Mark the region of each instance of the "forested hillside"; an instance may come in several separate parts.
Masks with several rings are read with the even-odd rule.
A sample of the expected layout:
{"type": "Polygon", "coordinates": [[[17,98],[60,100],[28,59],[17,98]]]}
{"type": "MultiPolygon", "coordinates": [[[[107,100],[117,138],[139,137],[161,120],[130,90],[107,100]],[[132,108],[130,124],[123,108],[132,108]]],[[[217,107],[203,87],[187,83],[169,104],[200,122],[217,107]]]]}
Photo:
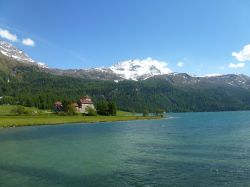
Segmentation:
{"type": "Polygon", "coordinates": [[[48,71],[37,66],[20,63],[0,55],[0,104],[19,104],[27,106],[34,106],[43,109],[51,109],[55,100],[64,100],[73,101],[77,100],[82,96],[87,94],[91,96],[95,102],[103,98],[115,101],[119,109],[129,111],[142,112],[145,108],[152,112],[158,109],[163,109],[169,112],[194,111],[211,111],[234,110],[250,110],[250,92],[247,88],[239,86],[232,86],[223,83],[217,84],[211,81],[195,83],[184,84],[182,80],[176,79],[175,81],[169,78],[163,77],[156,77],[141,81],[132,81],[124,80],[117,83],[113,80],[98,80],[77,78],[66,76],[61,76],[48,73],[48,71]]]}

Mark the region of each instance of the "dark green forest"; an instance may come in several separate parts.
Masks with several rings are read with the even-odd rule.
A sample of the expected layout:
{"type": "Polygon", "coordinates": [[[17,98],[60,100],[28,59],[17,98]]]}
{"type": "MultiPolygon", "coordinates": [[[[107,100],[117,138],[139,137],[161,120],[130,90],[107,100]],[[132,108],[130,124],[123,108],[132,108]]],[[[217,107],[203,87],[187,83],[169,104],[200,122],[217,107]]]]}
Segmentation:
{"type": "Polygon", "coordinates": [[[168,112],[208,111],[250,110],[250,90],[237,87],[232,87],[220,85],[210,86],[205,85],[193,86],[183,86],[177,85],[163,79],[153,78],[141,81],[130,81],[126,80],[115,83],[114,81],[92,80],[55,75],[42,70],[36,66],[21,64],[4,57],[0,57],[0,104],[18,104],[26,106],[34,106],[43,109],[51,109],[56,100],[76,101],[81,97],[85,95],[91,96],[95,103],[104,99],[115,102],[120,110],[135,112],[141,112],[146,109],[151,112],[162,109],[168,112]]]}

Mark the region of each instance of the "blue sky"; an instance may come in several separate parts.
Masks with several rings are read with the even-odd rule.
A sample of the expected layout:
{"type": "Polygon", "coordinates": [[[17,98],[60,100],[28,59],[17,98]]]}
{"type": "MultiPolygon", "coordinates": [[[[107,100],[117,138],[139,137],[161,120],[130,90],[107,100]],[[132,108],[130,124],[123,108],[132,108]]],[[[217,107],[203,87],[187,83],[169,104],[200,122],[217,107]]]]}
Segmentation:
{"type": "MultiPolygon", "coordinates": [[[[46,63],[50,67],[65,68],[85,68],[105,66],[110,66],[120,61],[131,59],[144,59],[148,57],[162,61],[167,62],[170,69],[175,72],[186,72],[198,75],[233,73],[242,73],[250,75],[250,36],[250,0],[139,0],[73,0],[45,0],[41,1],[27,0],[0,0],[0,31],[7,31],[11,34],[18,36],[16,41],[5,38],[18,47],[24,50],[34,59],[46,63]]],[[[4,37],[6,33],[0,32],[0,36],[4,37]]]]}

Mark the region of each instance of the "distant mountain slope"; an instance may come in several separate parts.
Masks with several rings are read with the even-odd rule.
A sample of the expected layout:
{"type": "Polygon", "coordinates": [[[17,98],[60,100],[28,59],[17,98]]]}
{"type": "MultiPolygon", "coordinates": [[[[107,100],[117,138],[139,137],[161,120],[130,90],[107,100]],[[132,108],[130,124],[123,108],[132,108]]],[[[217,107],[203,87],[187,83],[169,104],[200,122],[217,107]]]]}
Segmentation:
{"type": "Polygon", "coordinates": [[[28,106],[35,106],[41,108],[51,108],[54,101],[66,99],[70,101],[74,101],[86,94],[92,96],[95,102],[104,97],[107,99],[116,101],[120,109],[141,112],[146,108],[153,112],[158,108],[173,112],[198,111],[213,111],[236,110],[250,110],[250,77],[243,75],[225,75],[206,77],[194,77],[184,73],[176,73],[160,74],[149,77],[147,79],[138,81],[128,80],[107,69],[75,70],[63,70],[44,68],[32,62],[26,62],[18,61],[6,55],[0,54],[0,103],[21,104],[28,106]]]}
{"type": "Polygon", "coordinates": [[[49,69],[46,71],[55,75],[67,76],[71,77],[87,79],[98,80],[124,80],[123,78],[118,75],[114,73],[108,69],[103,70],[99,69],[91,68],[93,69],[70,69],[66,70],[56,69],[49,69]]]}
{"type": "Polygon", "coordinates": [[[4,41],[0,41],[0,54],[5,56],[10,57],[9,61],[13,61],[11,63],[16,65],[20,61],[20,65],[24,64],[37,66],[38,67],[45,72],[57,75],[68,76],[79,78],[98,80],[145,80],[152,77],[157,77],[173,83],[174,84],[183,85],[181,86],[188,85],[215,84],[223,84],[242,87],[249,88],[249,82],[250,78],[245,75],[236,75],[232,74],[226,75],[218,75],[199,77],[195,76],[191,76],[185,73],[172,73],[165,63],[149,58],[142,60],[131,60],[120,62],[110,67],[104,68],[78,69],[71,69],[65,70],[48,68],[45,64],[37,62],[29,57],[26,53],[18,49],[10,43],[4,41]]]}
{"type": "Polygon", "coordinates": [[[193,88],[191,87],[198,88],[207,87],[211,88],[219,86],[226,87],[232,87],[239,88],[250,89],[250,77],[247,76],[242,74],[238,75],[232,74],[221,75],[215,76],[195,77],[193,77],[185,73],[174,73],[172,74],[163,75],[159,76],[155,76],[155,78],[156,78],[167,81],[170,83],[175,85],[179,87],[188,87],[193,88]]]}
{"type": "Polygon", "coordinates": [[[43,63],[34,61],[34,60],[29,57],[26,53],[21,50],[17,49],[16,47],[9,43],[4,41],[0,41],[0,53],[1,53],[6,56],[10,57],[18,61],[29,64],[37,65],[43,68],[47,68],[47,66],[43,63]]]}

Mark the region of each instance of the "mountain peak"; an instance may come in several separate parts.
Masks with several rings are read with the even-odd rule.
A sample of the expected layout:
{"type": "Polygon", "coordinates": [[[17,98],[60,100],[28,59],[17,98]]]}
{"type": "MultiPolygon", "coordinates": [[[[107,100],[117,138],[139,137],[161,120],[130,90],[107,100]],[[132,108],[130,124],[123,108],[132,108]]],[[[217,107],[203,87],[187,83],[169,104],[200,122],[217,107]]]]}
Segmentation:
{"type": "Polygon", "coordinates": [[[4,55],[14,59],[18,61],[23,62],[29,64],[34,64],[38,65],[38,66],[43,68],[47,68],[47,67],[44,63],[38,62],[37,62],[31,58],[24,52],[21,50],[16,48],[16,47],[9,43],[4,41],[0,40],[0,53],[2,53],[4,55]]]}
{"type": "Polygon", "coordinates": [[[125,79],[137,80],[146,79],[153,76],[158,75],[168,74],[172,72],[167,66],[167,63],[163,62],[150,58],[145,58],[147,59],[139,60],[141,59],[130,60],[119,62],[109,68],[112,71],[116,74],[118,74],[125,79]]]}

